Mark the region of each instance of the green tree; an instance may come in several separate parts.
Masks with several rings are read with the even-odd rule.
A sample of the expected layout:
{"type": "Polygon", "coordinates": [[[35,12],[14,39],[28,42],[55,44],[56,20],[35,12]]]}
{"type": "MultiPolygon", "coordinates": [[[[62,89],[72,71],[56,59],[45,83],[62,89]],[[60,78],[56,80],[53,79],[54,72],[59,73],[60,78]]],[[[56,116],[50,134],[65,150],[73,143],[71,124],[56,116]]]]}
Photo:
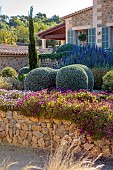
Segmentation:
{"type": "Polygon", "coordinates": [[[25,27],[21,25],[22,26],[17,26],[16,29],[17,41],[23,43],[27,43],[29,40],[28,41],[29,37],[29,32],[28,28],[25,27]]]}
{"type": "Polygon", "coordinates": [[[30,70],[35,69],[37,67],[38,63],[37,52],[35,40],[34,33],[34,23],[32,15],[33,11],[33,7],[31,5],[30,9],[29,20],[29,43],[28,50],[29,60],[29,64],[30,70]]]}
{"type": "Polygon", "coordinates": [[[80,35],[79,33],[78,39],[83,42],[83,46],[84,45],[84,41],[86,41],[87,37],[87,35],[83,33],[81,33],[80,35]]]}

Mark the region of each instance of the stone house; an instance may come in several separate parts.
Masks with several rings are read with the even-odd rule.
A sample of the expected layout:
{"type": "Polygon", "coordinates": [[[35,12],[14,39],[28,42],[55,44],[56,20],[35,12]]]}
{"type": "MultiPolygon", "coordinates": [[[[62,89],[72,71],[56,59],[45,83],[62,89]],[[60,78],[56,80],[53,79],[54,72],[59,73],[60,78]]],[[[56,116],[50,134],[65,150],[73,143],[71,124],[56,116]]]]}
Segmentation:
{"type": "Polygon", "coordinates": [[[46,39],[57,39],[61,40],[62,43],[60,44],[67,43],[72,43],[77,45],[81,45],[81,43],[78,38],[78,35],[81,33],[85,33],[87,36],[87,40],[85,43],[85,44],[96,45],[107,49],[108,48],[113,48],[113,0],[93,0],[93,6],[89,7],[79,11],[72,13],[61,18],[61,19],[65,22],[42,32],[38,33],[38,36],[42,38],[43,46],[44,49],[46,44],[46,39]],[[65,26],[65,30],[64,28],[65,26]]]}

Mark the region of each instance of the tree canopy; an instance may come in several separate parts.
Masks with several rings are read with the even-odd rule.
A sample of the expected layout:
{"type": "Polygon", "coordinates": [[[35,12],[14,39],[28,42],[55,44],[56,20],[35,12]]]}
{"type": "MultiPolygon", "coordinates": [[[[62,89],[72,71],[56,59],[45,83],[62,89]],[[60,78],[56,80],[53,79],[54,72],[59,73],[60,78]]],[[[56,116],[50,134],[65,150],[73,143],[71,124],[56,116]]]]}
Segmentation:
{"type": "MultiPolygon", "coordinates": [[[[6,15],[1,15],[0,18],[0,43],[8,43],[12,44],[18,42],[23,43],[27,43],[29,42],[29,38],[28,25],[29,17],[27,16],[22,15],[21,17],[20,15],[14,16],[10,16],[10,17],[6,15]]],[[[61,22],[59,16],[55,15],[49,18],[47,17],[45,13],[38,12],[33,18],[34,20],[34,34],[35,34],[40,31],[42,31],[61,22]]]]}

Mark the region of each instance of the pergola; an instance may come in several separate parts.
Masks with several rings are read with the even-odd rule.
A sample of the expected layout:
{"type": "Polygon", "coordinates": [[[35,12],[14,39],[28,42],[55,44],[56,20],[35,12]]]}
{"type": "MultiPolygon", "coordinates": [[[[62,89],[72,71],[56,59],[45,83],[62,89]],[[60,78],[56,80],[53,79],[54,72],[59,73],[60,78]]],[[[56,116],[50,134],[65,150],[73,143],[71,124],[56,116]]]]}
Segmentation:
{"type": "Polygon", "coordinates": [[[46,39],[55,40],[61,40],[61,44],[63,44],[64,43],[66,38],[65,27],[65,23],[60,23],[62,24],[59,24],[55,26],[43,31],[38,33],[38,35],[42,40],[42,48],[46,48],[46,39]]]}

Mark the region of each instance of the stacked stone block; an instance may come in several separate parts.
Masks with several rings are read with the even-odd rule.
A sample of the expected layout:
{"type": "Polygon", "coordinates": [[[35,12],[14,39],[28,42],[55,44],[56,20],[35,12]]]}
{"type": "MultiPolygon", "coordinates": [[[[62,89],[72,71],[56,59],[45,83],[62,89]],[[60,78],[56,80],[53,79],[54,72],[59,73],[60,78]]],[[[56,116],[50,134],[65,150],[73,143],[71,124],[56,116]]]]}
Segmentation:
{"type": "Polygon", "coordinates": [[[14,145],[19,145],[28,147],[39,148],[45,148],[47,149],[56,148],[60,145],[62,138],[66,137],[64,138],[69,141],[70,141],[74,139],[74,147],[78,146],[78,152],[83,151],[87,151],[91,153],[96,156],[97,156],[101,153],[103,153],[103,156],[110,158],[113,158],[113,142],[110,143],[109,141],[102,139],[104,140],[100,140],[94,141],[90,136],[82,135],[80,134],[80,130],[78,129],[76,125],[68,121],[62,121],[54,119],[45,119],[39,118],[27,117],[16,111],[8,111],[4,112],[0,110],[0,142],[5,143],[3,142],[14,145]]]}

